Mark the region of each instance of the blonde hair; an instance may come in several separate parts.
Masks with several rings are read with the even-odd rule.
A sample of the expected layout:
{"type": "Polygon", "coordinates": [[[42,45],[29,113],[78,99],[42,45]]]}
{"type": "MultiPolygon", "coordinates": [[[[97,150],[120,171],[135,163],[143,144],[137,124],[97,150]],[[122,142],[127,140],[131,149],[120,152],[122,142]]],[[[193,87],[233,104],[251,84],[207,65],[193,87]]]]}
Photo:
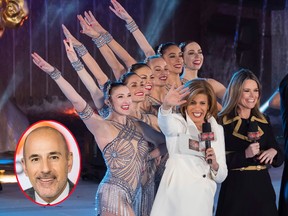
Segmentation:
{"type": "Polygon", "coordinates": [[[190,88],[189,89],[190,94],[184,98],[187,102],[181,105],[179,109],[180,109],[180,112],[184,118],[186,118],[186,114],[187,106],[191,104],[191,102],[195,97],[197,95],[202,94],[207,95],[208,101],[208,110],[204,120],[206,120],[211,117],[216,117],[217,115],[217,105],[216,96],[214,91],[212,87],[206,80],[207,79],[200,78],[196,78],[194,79],[189,81],[185,83],[184,87],[190,88]]]}

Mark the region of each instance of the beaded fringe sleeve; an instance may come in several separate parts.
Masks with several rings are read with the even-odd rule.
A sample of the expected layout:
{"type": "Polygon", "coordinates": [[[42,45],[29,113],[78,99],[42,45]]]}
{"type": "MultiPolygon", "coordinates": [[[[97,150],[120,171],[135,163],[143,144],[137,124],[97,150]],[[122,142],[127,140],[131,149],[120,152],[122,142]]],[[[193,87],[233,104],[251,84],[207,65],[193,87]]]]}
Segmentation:
{"type": "Polygon", "coordinates": [[[82,112],[77,112],[79,116],[82,120],[86,120],[90,118],[93,114],[94,112],[90,105],[87,103],[86,106],[82,112]]]}

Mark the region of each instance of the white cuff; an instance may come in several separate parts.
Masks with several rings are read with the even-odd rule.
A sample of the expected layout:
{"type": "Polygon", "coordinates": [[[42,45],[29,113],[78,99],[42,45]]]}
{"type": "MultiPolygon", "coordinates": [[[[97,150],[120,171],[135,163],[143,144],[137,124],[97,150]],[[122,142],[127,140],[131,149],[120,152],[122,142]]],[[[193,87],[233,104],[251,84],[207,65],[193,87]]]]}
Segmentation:
{"type": "Polygon", "coordinates": [[[172,107],[167,110],[164,110],[162,106],[162,104],[159,109],[160,113],[164,115],[167,115],[172,113],[172,107]]]}

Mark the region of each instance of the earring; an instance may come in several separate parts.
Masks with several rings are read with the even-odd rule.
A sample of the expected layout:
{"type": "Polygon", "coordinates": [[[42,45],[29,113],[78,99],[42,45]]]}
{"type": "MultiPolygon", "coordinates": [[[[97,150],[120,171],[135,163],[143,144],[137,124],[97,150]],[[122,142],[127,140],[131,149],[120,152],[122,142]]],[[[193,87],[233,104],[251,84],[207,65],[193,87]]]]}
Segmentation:
{"type": "Polygon", "coordinates": [[[110,101],[108,101],[107,104],[109,111],[112,111],[112,103],[111,105],[110,101]]]}

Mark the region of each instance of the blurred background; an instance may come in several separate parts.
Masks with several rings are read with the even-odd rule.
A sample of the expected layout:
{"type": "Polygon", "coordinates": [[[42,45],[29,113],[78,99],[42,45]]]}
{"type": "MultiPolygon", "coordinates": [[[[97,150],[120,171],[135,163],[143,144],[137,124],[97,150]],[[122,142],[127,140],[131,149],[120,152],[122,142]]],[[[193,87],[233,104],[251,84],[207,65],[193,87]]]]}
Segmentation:
{"type": "MultiPolygon", "coordinates": [[[[77,139],[82,156],[82,178],[97,180],[102,178],[105,168],[101,155],[92,136],[83,123],[76,115],[70,103],[65,98],[53,80],[32,64],[30,53],[36,51],[50,63],[62,71],[63,75],[86,100],[90,101],[90,95],[81,82],[67,59],[62,40],[65,39],[60,24],[65,24],[68,29],[84,44],[108,76],[113,78],[112,72],[93,43],[90,38],[80,33],[80,25],[75,15],[82,14],[86,10],[91,10],[102,26],[109,31],[112,35],[135,59],[140,61],[144,60],[144,55],[140,50],[133,37],[125,28],[125,23],[113,14],[109,9],[110,0],[26,0],[28,14],[20,25],[6,27],[0,22],[0,146],[0,170],[13,170],[13,156],[19,138],[29,125],[41,120],[55,120],[60,122],[70,129],[77,139]]],[[[138,0],[118,0],[134,19],[153,48],[161,43],[172,41],[178,43],[188,40],[195,40],[201,45],[204,53],[204,63],[199,76],[215,78],[226,86],[233,72],[242,67],[252,70],[259,78],[263,86],[262,105],[266,102],[278,87],[280,81],[288,69],[288,36],[288,0],[138,0]]],[[[280,142],[282,138],[279,110],[267,109],[266,113],[270,115],[280,142]]],[[[0,0],[1,14],[7,8],[9,0],[0,0]]]]}

